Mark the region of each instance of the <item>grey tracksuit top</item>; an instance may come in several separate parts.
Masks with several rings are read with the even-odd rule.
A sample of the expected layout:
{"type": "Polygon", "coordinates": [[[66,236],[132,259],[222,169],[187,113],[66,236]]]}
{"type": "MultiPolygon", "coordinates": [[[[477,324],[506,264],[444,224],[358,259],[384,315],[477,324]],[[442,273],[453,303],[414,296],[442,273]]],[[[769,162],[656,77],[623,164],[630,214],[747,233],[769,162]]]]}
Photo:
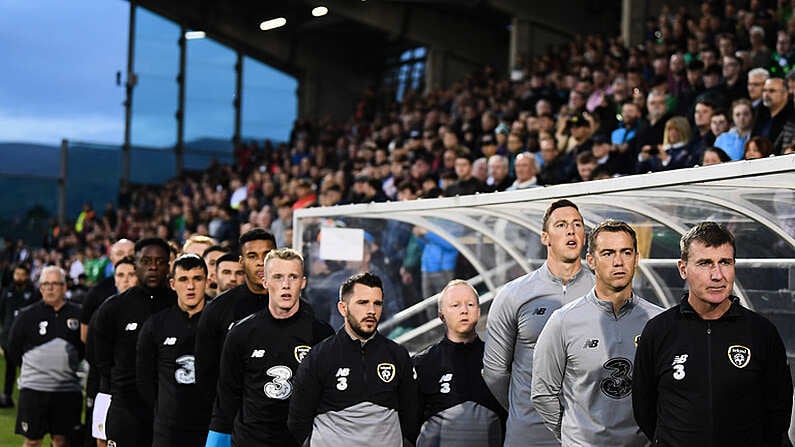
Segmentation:
{"type": "Polygon", "coordinates": [[[561,440],[563,446],[617,446],[638,447],[648,445],[649,441],[639,428],[633,417],[631,399],[633,362],[635,357],[636,343],[647,321],[664,310],[633,294],[615,316],[611,302],[597,298],[593,289],[588,294],[564,306],[553,313],[538,339],[534,355],[534,374],[532,380],[532,399],[535,409],[543,418],[547,427],[561,440]]]}
{"type": "Polygon", "coordinates": [[[499,291],[493,302],[488,315],[483,377],[487,385],[497,399],[509,412],[504,446],[556,446],[560,443],[544,425],[543,421],[533,408],[530,391],[532,375],[533,351],[538,337],[547,320],[554,311],[569,302],[586,294],[594,285],[593,273],[584,265],[565,286],[561,279],[552,275],[546,262],[540,268],[508,283],[499,291]]]}

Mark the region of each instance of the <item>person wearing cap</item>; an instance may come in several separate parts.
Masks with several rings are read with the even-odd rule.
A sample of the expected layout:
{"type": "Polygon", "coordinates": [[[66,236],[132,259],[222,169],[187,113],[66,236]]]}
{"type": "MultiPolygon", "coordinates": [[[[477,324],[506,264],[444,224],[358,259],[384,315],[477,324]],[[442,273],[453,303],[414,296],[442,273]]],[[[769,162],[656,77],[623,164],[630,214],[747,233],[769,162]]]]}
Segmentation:
{"type": "Polygon", "coordinates": [[[204,308],[208,269],[203,259],[194,254],[183,254],[173,262],[169,287],[176,292],[177,300],[175,305],[155,314],[144,323],[138,338],[136,362],[136,379],[139,392],[148,405],[154,408],[153,433],[153,447],[168,447],[178,445],[188,447],[202,447],[205,443],[211,405],[197,389],[195,381],[195,334],[197,323],[204,308]]]}
{"type": "Polygon", "coordinates": [[[481,136],[480,141],[480,150],[484,157],[489,158],[494,155],[498,153],[498,148],[497,141],[495,137],[492,133],[486,133],[481,136]]]}

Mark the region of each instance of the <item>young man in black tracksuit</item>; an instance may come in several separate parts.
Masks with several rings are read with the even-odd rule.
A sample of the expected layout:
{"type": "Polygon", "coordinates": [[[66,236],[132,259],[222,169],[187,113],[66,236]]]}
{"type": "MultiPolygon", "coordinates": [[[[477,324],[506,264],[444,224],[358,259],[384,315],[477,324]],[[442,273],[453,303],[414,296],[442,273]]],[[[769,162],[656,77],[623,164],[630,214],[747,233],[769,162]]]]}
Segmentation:
{"type": "MultiPolygon", "coordinates": [[[[13,268],[13,282],[0,292],[0,323],[2,327],[0,331],[0,345],[5,353],[9,351],[8,341],[11,327],[20,310],[36,302],[41,299],[40,293],[34,287],[30,279],[30,268],[25,264],[19,264],[13,268]]],[[[3,392],[0,396],[0,408],[13,407],[12,393],[18,366],[13,360],[6,356],[5,378],[3,392]]]]}
{"type": "Polygon", "coordinates": [[[145,322],[138,338],[137,351],[137,380],[139,392],[149,406],[154,406],[153,447],[169,447],[173,446],[202,447],[206,444],[207,429],[206,416],[210,410],[209,404],[198,391],[195,384],[194,356],[196,324],[205,304],[205,289],[207,282],[207,268],[203,259],[194,254],[187,254],[179,257],[173,262],[170,285],[177,295],[177,305],[155,314],[145,322]]]}
{"type": "Polygon", "coordinates": [[[368,446],[376,444],[386,447],[401,447],[404,438],[413,443],[417,433],[417,387],[411,362],[407,350],[376,331],[383,306],[383,290],[380,278],[368,272],[354,275],[346,280],[340,287],[338,309],[345,320],[344,327],[333,337],[327,339],[315,347],[300,366],[294,382],[295,390],[289,413],[288,426],[298,442],[303,445],[307,440],[314,447],[338,446],[342,441],[348,446],[368,446]]]}
{"type": "MultiPolygon", "coordinates": [[[[221,354],[226,336],[234,323],[268,306],[268,291],[263,285],[265,256],[276,247],[275,240],[272,234],[261,228],[254,228],[242,234],[239,239],[241,254],[239,261],[242,265],[245,273],[245,282],[221,294],[209,303],[199,319],[196,335],[195,360],[197,387],[211,405],[215,400],[221,354]]],[[[232,421],[235,414],[224,416],[219,414],[219,418],[211,420],[209,412],[205,418],[210,423],[210,430],[229,432],[232,426],[221,426],[221,420],[232,421]]],[[[218,413],[220,409],[214,408],[212,413],[218,413]]]]}
{"type": "Polygon", "coordinates": [[[678,265],[680,275],[687,283],[689,289],[680,304],[660,314],[647,323],[637,344],[632,387],[633,410],[637,423],[655,446],[779,446],[784,444],[790,417],[793,388],[784,345],[775,327],[765,318],[743,307],[731,293],[735,275],[734,266],[735,248],[733,235],[723,227],[710,221],[693,226],[683,237],[680,244],[682,252],[678,265]]]}
{"type": "Polygon", "coordinates": [[[484,342],[479,339],[475,330],[480,316],[479,297],[473,287],[464,280],[452,280],[441,292],[438,303],[438,313],[446,328],[446,335],[440,342],[417,355],[413,360],[418,378],[422,427],[416,443],[416,447],[429,447],[443,445],[453,445],[457,447],[500,447],[503,443],[507,413],[491,393],[481,375],[484,342]]]}
{"type": "Polygon", "coordinates": [[[314,345],[333,334],[333,330],[325,323],[318,320],[299,298],[306,281],[303,272],[303,259],[299,253],[291,249],[278,249],[269,252],[265,262],[265,285],[268,290],[268,307],[236,323],[227,335],[222,353],[216,403],[213,410],[213,425],[208,436],[207,446],[289,447],[297,445],[286,426],[289,401],[296,388],[293,375],[304,357],[314,345]]]}
{"type": "Polygon", "coordinates": [[[147,238],[138,241],[135,245],[136,271],[138,278],[138,285],[110,298],[101,305],[92,320],[92,329],[95,363],[100,376],[99,392],[111,395],[111,402],[106,421],[106,433],[109,445],[112,440],[117,447],[140,446],[150,447],[152,442],[152,408],[139,394],[136,381],[136,347],[139,333],[143,325],[150,316],[176,304],[174,291],[167,287],[167,279],[170,250],[165,240],[158,238],[147,238]]]}

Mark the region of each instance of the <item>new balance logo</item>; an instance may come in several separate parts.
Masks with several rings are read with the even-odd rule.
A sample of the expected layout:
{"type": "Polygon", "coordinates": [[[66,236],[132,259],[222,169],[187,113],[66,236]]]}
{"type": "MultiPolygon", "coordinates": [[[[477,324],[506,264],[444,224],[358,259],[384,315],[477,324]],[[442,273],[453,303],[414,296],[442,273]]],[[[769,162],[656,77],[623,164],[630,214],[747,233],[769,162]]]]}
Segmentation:
{"type": "Polygon", "coordinates": [[[252,352],[251,357],[254,358],[260,358],[264,357],[265,353],[265,350],[263,349],[256,349],[252,352]]]}
{"type": "Polygon", "coordinates": [[[164,340],[163,345],[168,345],[172,346],[176,344],[177,338],[175,337],[168,337],[164,340]]]}
{"type": "Polygon", "coordinates": [[[548,308],[542,307],[538,307],[540,308],[536,308],[533,312],[533,315],[543,315],[546,313],[547,309],[548,308]]]}
{"type": "Polygon", "coordinates": [[[599,340],[597,339],[587,339],[584,345],[584,348],[595,348],[598,346],[599,340]]]}
{"type": "Polygon", "coordinates": [[[136,322],[130,322],[132,323],[128,323],[125,328],[125,331],[134,331],[137,329],[138,325],[136,322]]]}

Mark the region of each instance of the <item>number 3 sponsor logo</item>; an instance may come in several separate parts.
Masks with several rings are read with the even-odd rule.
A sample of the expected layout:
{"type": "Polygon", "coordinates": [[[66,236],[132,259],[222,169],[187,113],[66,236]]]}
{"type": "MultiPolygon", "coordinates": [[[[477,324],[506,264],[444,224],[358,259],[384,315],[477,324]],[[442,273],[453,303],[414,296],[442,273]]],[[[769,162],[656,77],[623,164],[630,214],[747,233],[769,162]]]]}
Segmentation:
{"type": "Polygon", "coordinates": [[[293,374],[291,368],[280,365],[269,368],[266,372],[268,376],[273,377],[273,381],[267,382],[264,386],[264,391],[267,397],[280,400],[285,400],[289,398],[292,393],[293,389],[292,383],[290,381],[293,374]]]}

